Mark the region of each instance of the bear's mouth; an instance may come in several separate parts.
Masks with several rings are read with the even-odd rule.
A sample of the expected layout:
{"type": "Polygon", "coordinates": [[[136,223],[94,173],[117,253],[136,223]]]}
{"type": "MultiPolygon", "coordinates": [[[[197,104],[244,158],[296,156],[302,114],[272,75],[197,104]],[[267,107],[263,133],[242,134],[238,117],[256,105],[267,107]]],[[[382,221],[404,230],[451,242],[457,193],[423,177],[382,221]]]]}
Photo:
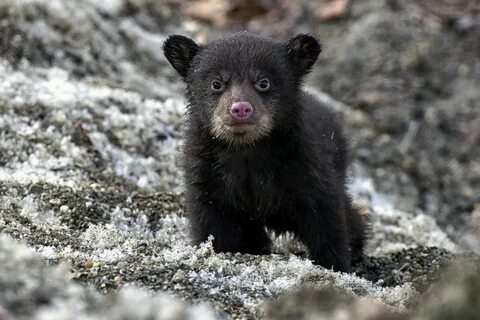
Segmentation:
{"type": "Polygon", "coordinates": [[[255,116],[254,117],[244,120],[235,119],[231,117],[226,118],[228,119],[223,119],[223,121],[224,125],[233,127],[245,125],[253,125],[257,122],[255,116]]]}
{"type": "Polygon", "coordinates": [[[214,115],[211,120],[211,131],[214,136],[227,142],[235,145],[252,144],[259,139],[268,135],[273,125],[272,118],[265,114],[263,117],[259,117],[259,112],[251,118],[247,120],[238,121],[234,119],[229,115],[220,116],[214,115]]]}
{"type": "Polygon", "coordinates": [[[242,122],[238,123],[232,123],[226,124],[226,126],[230,132],[231,131],[234,134],[242,135],[247,133],[255,128],[255,123],[251,122],[242,122]]]}

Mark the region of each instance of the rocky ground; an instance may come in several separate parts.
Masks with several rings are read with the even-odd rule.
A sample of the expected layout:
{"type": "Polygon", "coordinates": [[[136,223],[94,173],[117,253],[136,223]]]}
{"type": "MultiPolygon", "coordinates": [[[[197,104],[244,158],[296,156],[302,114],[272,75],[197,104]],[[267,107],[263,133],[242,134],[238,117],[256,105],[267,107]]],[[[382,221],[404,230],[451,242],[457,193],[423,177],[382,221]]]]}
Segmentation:
{"type": "Polygon", "coordinates": [[[0,282],[0,319],[211,319],[248,318],[361,319],[430,319],[451,318],[474,319],[479,310],[472,300],[480,292],[479,258],[463,251],[479,248],[473,225],[480,215],[480,112],[478,87],[480,78],[480,28],[476,1],[418,1],[354,1],[335,16],[325,14],[324,2],[245,2],[122,0],[98,1],[4,0],[0,4],[0,282]],[[159,50],[167,34],[184,33],[202,41],[242,28],[285,39],[298,32],[309,32],[319,36],[324,44],[323,56],[307,83],[309,90],[344,116],[352,141],[351,189],[356,201],[371,216],[372,230],[366,257],[352,275],[337,273],[312,265],[304,248],[292,236],[275,236],[274,254],[266,256],[214,254],[209,242],[199,247],[190,246],[182,198],[182,178],[177,166],[182,142],[182,116],[185,108],[181,84],[159,50]],[[441,272],[442,267],[453,263],[448,272],[441,272]]]}

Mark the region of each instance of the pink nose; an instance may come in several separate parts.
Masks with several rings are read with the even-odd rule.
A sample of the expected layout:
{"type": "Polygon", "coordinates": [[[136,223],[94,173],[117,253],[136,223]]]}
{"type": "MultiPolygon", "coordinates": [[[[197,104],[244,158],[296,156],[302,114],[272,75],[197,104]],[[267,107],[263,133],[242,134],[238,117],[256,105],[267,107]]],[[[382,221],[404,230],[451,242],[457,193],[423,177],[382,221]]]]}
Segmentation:
{"type": "Polygon", "coordinates": [[[230,110],[230,115],[237,120],[243,121],[247,120],[251,117],[253,113],[253,109],[252,105],[248,102],[243,101],[245,102],[236,102],[231,105],[230,110]]]}

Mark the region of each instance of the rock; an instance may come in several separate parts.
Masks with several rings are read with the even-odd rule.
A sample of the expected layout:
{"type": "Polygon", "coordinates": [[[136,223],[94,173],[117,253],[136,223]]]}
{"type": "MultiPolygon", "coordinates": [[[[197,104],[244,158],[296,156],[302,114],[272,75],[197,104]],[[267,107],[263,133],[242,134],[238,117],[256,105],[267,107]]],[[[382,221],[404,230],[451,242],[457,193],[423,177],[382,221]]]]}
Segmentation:
{"type": "Polygon", "coordinates": [[[436,320],[459,319],[471,320],[478,319],[480,312],[480,307],[476,299],[480,291],[480,261],[478,257],[474,259],[468,258],[461,259],[455,263],[446,271],[442,277],[442,281],[434,284],[423,296],[417,303],[418,310],[412,318],[412,320],[436,320]]]}
{"type": "Polygon", "coordinates": [[[377,302],[369,299],[354,299],[346,292],[342,292],[337,289],[331,288],[325,288],[321,290],[304,290],[293,293],[286,294],[273,301],[267,302],[264,306],[264,319],[276,319],[280,320],[295,319],[341,320],[346,319],[371,320],[398,320],[407,318],[390,312],[377,302]]]}
{"type": "Polygon", "coordinates": [[[175,283],[182,282],[186,279],[186,275],[184,271],[180,269],[174,275],[171,280],[175,283]]]}
{"type": "Polygon", "coordinates": [[[122,319],[126,317],[130,319],[140,320],[145,319],[216,319],[215,313],[204,305],[189,307],[180,301],[165,294],[151,294],[143,290],[132,287],[123,289],[119,294],[106,297],[85,286],[79,284],[68,277],[68,269],[66,265],[54,266],[47,266],[41,257],[25,246],[20,244],[8,237],[0,234],[0,264],[2,268],[0,275],[0,301],[2,305],[0,312],[2,319],[26,318],[43,319],[76,319],[95,318],[122,319]]]}
{"type": "Polygon", "coordinates": [[[149,31],[161,29],[169,18],[163,14],[169,11],[168,7],[164,2],[146,1],[135,7],[132,1],[104,1],[105,5],[99,5],[96,1],[84,0],[73,2],[41,0],[32,4],[27,1],[5,0],[0,6],[0,25],[2,25],[3,34],[0,44],[0,51],[3,57],[16,66],[26,59],[32,63],[43,66],[56,66],[71,71],[73,75],[100,77],[99,81],[103,83],[107,80],[115,87],[129,87],[151,96],[165,96],[172,87],[168,82],[157,78],[158,74],[168,72],[159,67],[166,63],[160,48],[165,36],[149,31]],[[135,8],[138,15],[144,15],[144,21],[141,25],[135,21],[135,15],[123,15],[118,13],[128,11],[135,8]],[[107,19],[103,18],[106,13],[111,16],[107,19]]]}
{"type": "Polygon", "coordinates": [[[447,16],[455,26],[462,16],[476,17],[464,0],[436,6],[432,1],[412,5],[399,1],[350,1],[348,18],[336,21],[334,25],[322,24],[322,28],[314,29],[325,44],[321,66],[314,71],[309,83],[313,87],[320,88],[339,100],[354,107],[346,113],[347,121],[352,122],[352,127],[347,127],[351,133],[353,145],[352,157],[365,165],[376,186],[384,192],[395,195],[395,207],[407,211],[412,211],[418,208],[435,217],[443,228],[453,224],[458,231],[449,232],[462,245],[474,250],[480,248],[472,239],[469,224],[474,205],[479,201],[479,176],[475,173],[480,159],[479,134],[477,128],[480,122],[480,93],[474,88],[478,87],[479,77],[464,70],[472,70],[480,64],[478,50],[471,45],[480,41],[478,27],[461,35],[430,21],[433,15],[445,20],[447,16]],[[380,139],[386,132],[389,136],[388,144],[380,139]],[[357,108],[363,112],[362,121],[358,121],[357,108]],[[410,159],[408,167],[401,164],[405,159],[410,159]],[[454,49],[451,43],[457,43],[454,49]],[[388,175],[382,174],[385,169],[388,175]]]}

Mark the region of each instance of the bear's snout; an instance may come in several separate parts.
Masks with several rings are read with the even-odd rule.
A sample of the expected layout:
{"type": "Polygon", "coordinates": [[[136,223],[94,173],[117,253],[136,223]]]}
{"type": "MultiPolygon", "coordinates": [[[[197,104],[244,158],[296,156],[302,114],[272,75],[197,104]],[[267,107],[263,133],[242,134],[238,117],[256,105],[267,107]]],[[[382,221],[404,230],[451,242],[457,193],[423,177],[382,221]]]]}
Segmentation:
{"type": "Polygon", "coordinates": [[[246,121],[250,119],[252,115],[254,110],[252,106],[249,102],[243,101],[241,102],[234,102],[231,106],[229,112],[232,117],[237,121],[242,121],[240,122],[246,121]]]}

